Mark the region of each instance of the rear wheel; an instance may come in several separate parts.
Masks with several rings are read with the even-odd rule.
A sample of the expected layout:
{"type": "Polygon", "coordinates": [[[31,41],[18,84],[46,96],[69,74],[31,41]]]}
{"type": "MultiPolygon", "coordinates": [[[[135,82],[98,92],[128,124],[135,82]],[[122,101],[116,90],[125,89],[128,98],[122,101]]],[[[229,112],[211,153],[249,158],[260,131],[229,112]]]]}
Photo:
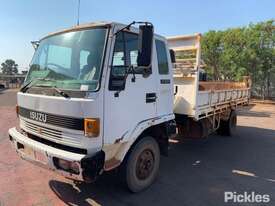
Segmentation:
{"type": "Polygon", "coordinates": [[[230,114],[229,119],[226,121],[221,120],[220,122],[220,126],[218,130],[217,129],[218,134],[228,136],[232,136],[236,133],[237,119],[237,115],[235,111],[236,110],[232,110],[230,114]]]}
{"type": "Polygon", "coordinates": [[[160,156],[160,152],[158,144],[154,138],[148,136],[141,139],[132,149],[125,163],[124,168],[124,176],[128,189],[133,192],[138,192],[147,188],[153,183],[157,176],[159,168],[160,156]]]}

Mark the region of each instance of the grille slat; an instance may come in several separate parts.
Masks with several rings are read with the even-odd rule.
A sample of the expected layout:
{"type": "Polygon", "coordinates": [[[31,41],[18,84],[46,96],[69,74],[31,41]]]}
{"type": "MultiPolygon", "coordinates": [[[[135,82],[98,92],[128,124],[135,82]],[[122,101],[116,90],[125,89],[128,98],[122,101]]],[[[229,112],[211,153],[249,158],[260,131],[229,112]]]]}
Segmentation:
{"type": "Polygon", "coordinates": [[[51,134],[59,136],[63,135],[62,134],[62,132],[61,131],[57,131],[45,128],[46,127],[37,126],[36,124],[34,127],[34,124],[30,125],[31,124],[24,124],[28,127],[30,127],[30,129],[34,129],[36,132],[38,128],[43,128],[43,131],[48,132],[51,134]]]}
{"type": "Polygon", "coordinates": [[[67,135],[66,136],[62,134],[62,131],[60,131],[43,126],[38,125],[28,121],[22,118],[20,118],[20,121],[22,129],[35,135],[41,138],[43,138],[54,142],[68,145],[75,146],[79,147],[81,145],[80,143],[80,139],[77,137],[71,137],[67,135]]]}

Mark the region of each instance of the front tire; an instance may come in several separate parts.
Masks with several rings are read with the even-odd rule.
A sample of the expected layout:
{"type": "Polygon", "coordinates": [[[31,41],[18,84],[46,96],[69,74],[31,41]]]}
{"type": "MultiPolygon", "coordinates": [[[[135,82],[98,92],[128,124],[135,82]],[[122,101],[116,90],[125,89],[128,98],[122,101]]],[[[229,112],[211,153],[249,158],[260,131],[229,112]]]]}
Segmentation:
{"type": "Polygon", "coordinates": [[[125,163],[124,169],[124,173],[126,182],[128,189],[132,192],[139,192],[149,187],[153,183],[157,176],[159,168],[160,158],[160,152],[158,144],[155,139],[149,136],[144,137],[133,146],[127,159],[125,163]]]}

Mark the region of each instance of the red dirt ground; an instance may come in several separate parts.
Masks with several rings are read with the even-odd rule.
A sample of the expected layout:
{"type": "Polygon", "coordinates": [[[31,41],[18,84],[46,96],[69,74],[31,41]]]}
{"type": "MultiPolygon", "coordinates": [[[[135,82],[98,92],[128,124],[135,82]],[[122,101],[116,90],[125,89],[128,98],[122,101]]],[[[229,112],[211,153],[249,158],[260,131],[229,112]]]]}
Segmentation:
{"type": "Polygon", "coordinates": [[[224,191],[256,191],[262,194],[270,194],[272,197],[270,205],[275,205],[275,124],[275,105],[253,105],[246,107],[239,112],[237,137],[227,138],[216,135],[211,136],[207,141],[176,143],[172,144],[169,153],[169,157],[162,158],[159,178],[149,189],[141,193],[133,195],[124,189],[115,180],[112,176],[105,176],[96,183],[91,185],[84,184],[78,185],[50,171],[40,168],[20,159],[12,148],[8,139],[7,130],[17,124],[15,112],[15,91],[5,91],[0,94],[0,206],[20,206],[83,205],[129,205],[133,206],[140,205],[154,205],[158,206],[165,205],[224,205],[223,199],[224,191]],[[244,176],[232,171],[241,170],[256,173],[255,177],[244,176]]]}

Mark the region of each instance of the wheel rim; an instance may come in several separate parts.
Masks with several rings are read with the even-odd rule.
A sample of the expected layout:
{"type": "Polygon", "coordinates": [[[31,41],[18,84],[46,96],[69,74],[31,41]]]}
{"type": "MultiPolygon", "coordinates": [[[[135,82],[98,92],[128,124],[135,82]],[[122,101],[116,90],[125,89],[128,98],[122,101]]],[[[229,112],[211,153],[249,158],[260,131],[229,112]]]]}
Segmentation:
{"type": "Polygon", "coordinates": [[[138,179],[143,180],[149,177],[153,170],[154,166],[154,156],[152,151],[148,149],[146,149],[140,154],[137,160],[136,169],[136,175],[138,179]]]}

